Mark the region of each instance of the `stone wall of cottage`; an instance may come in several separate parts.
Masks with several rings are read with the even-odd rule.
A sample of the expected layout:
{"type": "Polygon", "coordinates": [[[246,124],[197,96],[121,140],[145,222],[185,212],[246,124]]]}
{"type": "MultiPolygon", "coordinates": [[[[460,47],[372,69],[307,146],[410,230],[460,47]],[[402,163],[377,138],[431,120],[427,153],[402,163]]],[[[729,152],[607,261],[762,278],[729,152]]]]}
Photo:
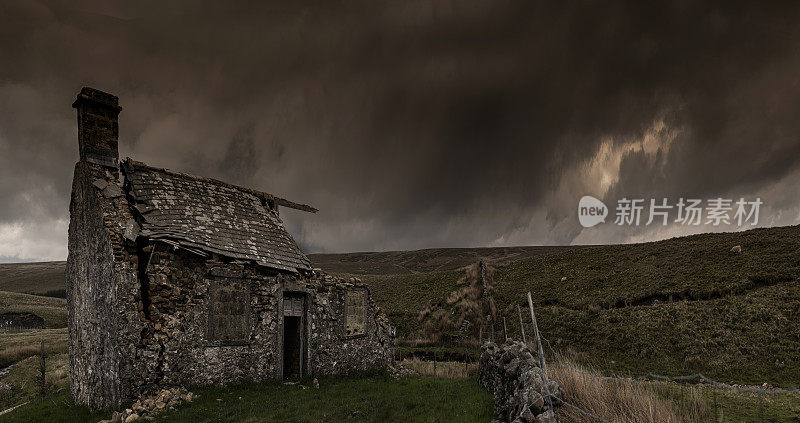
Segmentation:
{"type": "Polygon", "coordinates": [[[311,343],[311,367],[313,374],[326,375],[363,372],[379,368],[384,368],[392,363],[394,355],[394,329],[389,324],[387,317],[373,301],[366,285],[355,279],[342,280],[329,276],[318,278],[317,287],[312,298],[311,343]],[[345,302],[346,292],[353,289],[366,291],[366,327],[363,335],[348,336],[345,331],[345,302]]]}
{"type": "Polygon", "coordinates": [[[119,347],[125,343],[120,334],[129,330],[121,317],[131,313],[134,306],[132,301],[119,301],[131,297],[130,290],[135,287],[135,266],[128,259],[123,238],[125,222],[133,218],[117,179],[119,175],[115,170],[80,161],[75,168],[70,209],[71,216],[68,239],[69,251],[66,270],[69,338],[70,378],[71,390],[75,401],[97,408],[120,402],[125,395],[121,389],[121,365],[124,360],[119,347]]]}
{"type": "Polygon", "coordinates": [[[71,389],[75,401],[95,408],[116,407],[131,402],[144,393],[172,386],[190,386],[280,379],[282,375],[283,292],[300,293],[305,297],[305,373],[313,375],[327,375],[367,371],[389,365],[394,358],[394,330],[369,295],[367,286],[354,279],[343,280],[320,274],[302,276],[278,272],[251,264],[186,250],[162,241],[139,237],[135,218],[115,170],[80,161],[76,166],[72,200],[67,271],[68,288],[70,373],[71,389]],[[211,283],[227,278],[246,281],[248,288],[248,340],[240,345],[222,345],[209,339],[211,283]],[[367,291],[364,335],[350,336],[345,335],[345,299],[347,290],[357,289],[367,291]]]}
{"type": "Polygon", "coordinates": [[[394,357],[394,333],[385,316],[367,294],[367,314],[365,335],[346,337],[344,329],[344,298],[348,289],[367,290],[366,286],[354,280],[346,281],[323,276],[306,278],[274,272],[251,265],[204,257],[162,242],[155,242],[141,248],[140,253],[127,255],[134,262],[143,261],[145,268],[135,283],[144,285],[129,290],[137,311],[136,319],[126,318],[119,331],[120,340],[139,335],[133,342],[121,342],[122,402],[130,401],[143,393],[171,386],[188,386],[270,380],[282,378],[283,293],[304,293],[306,300],[306,374],[327,375],[367,371],[389,365],[394,357]],[[243,279],[249,287],[249,318],[248,341],[243,345],[219,345],[210,339],[210,292],[213,281],[226,278],[243,279]]]}
{"type": "Polygon", "coordinates": [[[152,247],[144,247],[148,254],[147,295],[139,300],[145,325],[135,361],[145,364],[142,372],[145,376],[135,390],[146,391],[165,386],[217,384],[256,380],[281,379],[282,356],[283,312],[282,301],[284,292],[304,294],[306,299],[306,372],[317,376],[365,371],[385,367],[394,358],[394,333],[385,316],[367,294],[366,334],[347,338],[344,329],[344,300],[347,289],[367,290],[366,286],[355,281],[344,281],[329,277],[305,278],[270,271],[255,266],[208,259],[157,241],[152,247]],[[227,278],[244,279],[249,287],[249,339],[245,345],[218,345],[210,339],[210,291],[213,280],[227,278]]]}
{"type": "Polygon", "coordinates": [[[134,357],[141,367],[143,377],[134,380],[135,391],[152,391],[165,386],[219,384],[250,380],[262,380],[274,378],[276,374],[276,362],[273,344],[277,332],[273,313],[277,308],[277,298],[272,290],[279,275],[256,275],[244,265],[210,261],[206,258],[161,242],[156,242],[143,248],[149,262],[142,283],[147,284],[136,306],[141,309],[140,318],[144,323],[140,343],[134,357]],[[245,278],[249,286],[249,342],[243,345],[219,345],[209,340],[210,308],[210,287],[215,277],[245,278]]]}

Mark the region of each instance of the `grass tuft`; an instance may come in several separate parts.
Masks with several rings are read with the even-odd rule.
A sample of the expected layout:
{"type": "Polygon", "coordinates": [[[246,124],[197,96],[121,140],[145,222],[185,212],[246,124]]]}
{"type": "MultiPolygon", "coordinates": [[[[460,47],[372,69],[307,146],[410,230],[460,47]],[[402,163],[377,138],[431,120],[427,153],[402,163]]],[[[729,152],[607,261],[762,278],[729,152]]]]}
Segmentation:
{"type": "MultiPolygon", "coordinates": [[[[679,387],[655,382],[636,382],[617,379],[613,380],[605,380],[592,376],[593,371],[562,357],[549,368],[549,376],[558,382],[563,392],[563,400],[585,411],[611,422],[647,423],[652,422],[674,423],[687,422],[708,422],[708,409],[702,396],[696,390],[688,389],[682,403],[677,403],[664,395],[663,391],[671,392],[679,387]]],[[[564,404],[560,409],[559,415],[565,421],[580,423],[596,423],[597,419],[564,404]]]]}

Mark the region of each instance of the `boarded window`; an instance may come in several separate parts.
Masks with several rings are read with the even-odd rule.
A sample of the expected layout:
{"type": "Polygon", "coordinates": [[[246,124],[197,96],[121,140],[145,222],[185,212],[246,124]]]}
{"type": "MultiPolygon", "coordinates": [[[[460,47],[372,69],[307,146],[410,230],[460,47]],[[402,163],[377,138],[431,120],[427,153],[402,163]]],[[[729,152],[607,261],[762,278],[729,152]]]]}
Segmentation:
{"type": "Polygon", "coordinates": [[[303,303],[303,297],[300,295],[285,294],[284,299],[284,316],[289,316],[302,317],[304,308],[303,303]]]}
{"type": "Polygon", "coordinates": [[[366,309],[365,305],[366,299],[366,292],[363,290],[351,290],[346,292],[345,312],[346,316],[345,323],[345,332],[346,336],[362,335],[365,334],[365,327],[366,309]]]}
{"type": "Polygon", "coordinates": [[[219,344],[241,344],[248,342],[249,324],[249,289],[245,279],[221,278],[212,282],[210,321],[210,338],[212,342],[219,344]]]}

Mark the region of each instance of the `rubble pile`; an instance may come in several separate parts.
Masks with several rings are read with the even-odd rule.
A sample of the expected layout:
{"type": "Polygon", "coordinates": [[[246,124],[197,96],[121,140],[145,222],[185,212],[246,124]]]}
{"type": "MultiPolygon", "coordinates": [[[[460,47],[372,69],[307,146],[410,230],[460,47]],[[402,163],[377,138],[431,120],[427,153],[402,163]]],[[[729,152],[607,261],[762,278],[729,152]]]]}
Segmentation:
{"type": "Polygon", "coordinates": [[[391,375],[394,379],[398,379],[402,377],[413,376],[419,375],[419,372],[413,369],[408,368],[399,362],[395,362],[395,364],[387,366],[389,371],[390,371],[391,375]]]}
{"type": "Polygon", "coordinates": [[[561,397],[560,388],[554,380],[548,380],[547,387],[543,381],[542,372],[532,350],[521,342],[509,341],[505,344],[500,346],[490,342],[486,343],[482,346],[479,363],[478,378],[479,384],[492,393],[495,398],[495,413],[506,422],[521,423],[546,422],[550,421],[550,412],[547,405],[548,387],[551,400],[554,406],[558,405],[557,397],[561,397]]]}
{"type": "Polygon", "coordinates": [[[182,387],[172,387],[174,388],[163,389],[149,395],[143,395],[129,408],[121,412],[115,411],[110,420],[101,421],[101,423],[130,423],[141,418],[147,417],[165,410],[172,409],[177,405],[184,401],[189,402],[193,401],[196,397],[193,393],[182,387]]]}

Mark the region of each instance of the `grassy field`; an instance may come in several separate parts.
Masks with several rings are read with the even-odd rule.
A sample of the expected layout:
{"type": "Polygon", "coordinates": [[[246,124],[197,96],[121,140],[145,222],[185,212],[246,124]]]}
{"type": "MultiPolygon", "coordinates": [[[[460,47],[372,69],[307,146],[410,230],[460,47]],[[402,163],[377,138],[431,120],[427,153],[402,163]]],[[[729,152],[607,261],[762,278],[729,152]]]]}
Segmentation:
{"type": "Polygon", "coordinates": [[[481,260],[494,263],[504,263],[543,254],[571,249],[579,249],[585,247],[539,246],[523,247],[463,248],[446,248],[405,251],[373,252],[333,254],[309,254],[309,258],[315,266],[321,268],[330,273],[354,275],[405,275],[419,273],[425,273],[458,269],[481,260]]]}
{"type": "MultiPolygon", "coordinates": [[[[41,401],[40,396],[41,389],[40,376],[40,360],[38,356],[31,356],[15,364],[4,378],[3,382],[9,385],[11,389],[0,394],[0,409],[6,409],[25,402],[37,403],[41,401]]],[[[57,395],[62,392],[68,392],[68,357],[66,353],[49,354],[46,359],[47,397],[57,395]]],[[[1,421],[7,416],[1,416],[1,421]]]]}
{"type": "Polygon", "coordinates": [[[26,293],[41,295],[62,296],[65,289],[65,268],[66,262],[62,261],[56,262],[20,263],[14,263],[0,264],[0,291],[6,291],[26,293]]]}
{"type": "Polygon", "coordinates": [[[498,268],[494,275],[494,301],[516,330],[515,305],[524,303],[523,293],[530,290],[540,311],[540,326],[543,333],[562,348],[569,347],[581,351],[596,364],[617,372],[636,374],[651,372],[668,375],[704,372],[710,377],[738,383],[760,384],[765,381],[786,385],[800,385],[800,227],[795,226],[727,234],[706,234],[654,243],[600,247],[582,249],[579,254],[555,253],[514,262],[498,268]],[[742,254],[729,253],[733,245],[742,245],[742,254]]]}
{"type": "Polygon", "coordinates": [[[419,344],[428,349],[436,347],[414,339],[427,324],[440,332],[456,332],[461,321],[458,308],[449,300],[463,285],[467,269],[454,267],[475,262],[487,253],[491,291],[499,322],[505,316],[509,333],[519,338],[519,321],[516,306],[526,307],[525,292],[532,292],[542,331],[557,348],[579,351],[587,362],[607,371],[637,375],[649,372],[672,375],[700,372],[727,382],[759,384],[765,381],[783,385],[800,385],[800,249],[800,227],[794,226],[732,233],[705,234],[642,244],[532,249],[508,249],[515,255],[507,260],[497,249],[461,250],[425,250],[401,253],[378,253],[313,256],[324,269],[341,274],[356,269],[397,328],[401,346],[419,344]],[[396,255],[411,272],[397,270],[391,275],[388,265],[396,255]],[[741,245],[741,255],[729,252],[733,245],[741,245]],[[382,274],[359,273],[376,269],[382,274]],[[379,262],[370,268],[371,260],[379,262]]]}
{"type": "Polygon", "coordinates": [[[13,292],[0,291],[0,313],[11,312],[30,312],[42,317],[46,328],[61,328],[67,326],[67,317],[66,300],[62,298],[45,297],[36,295],[25,294],[13,292]]]}
{"type": "Polygon", "coordinates": [[[712,378],[727,382],[758,384],[765,382],[787,386],[800,386],[800,348],[798,310],[800,287],[795,283],[785,283],[741,295],[705,301],[684,301],[597,311],[570,310],[552,306],[540,308],[537,316],[542,333],[558,348],[570,348],[583,352],[584,362],[592,363],[610,373],[640,375],[650,372],[663,375],[682,375],[701,372],[712,378]]]}
{"type": "Polygon", "coordinates": [[[704,234],[651,243],[604,246],[559,251],[522,260],[498,267],[495,282],[498,287],[498,295],[504,295],[508,301],[521,302],[521,293],[532,290],[538,304],[557,305],[574,309],[586,309],[591,307],[616,308],[631,305],[649,305],[656,301],[683,300],[702,300],[743,293],[751,289],[783,282],[797,282],[800,275],[800,226],[760,229],[736,233],[704,234]],[[742,246],[742,254],[730,253],[731,246],[742,246]]]}
{"type": "Polygon", "coordinates": [[[57,329],[49,329],[22,331],[16,331],[0,333],[0,368],[3,368],[26,358],[40,353],[41,341],[45,341],[45,353],[49,355],[67,352],[67,341],[68,335],[66,327],[57,329]]]}
{"type": "MultiPolygon", "coordinates": [[[[320,389],[314,389],[307,385],[285,385],[281,383],[245,384],[239,386],[198,388],[191,390],[200,397],[190,403],[181,404],[173,410],[158,415],[156,422],[339,422],[343,421],[362,422],[487,422],[493,418],[493,401],[491,396],[476,384],[475,379],[453,378],[438,378],[423,376],[394,379],[382,373],[363,377],[320,378],[320,389]]],[[[46,421],[51,422],[93,422],[110,417],[110,412],[91,413],[87,408],[73,405],[63,389],[43,400],[35,400],[3,417],[3,421],[12,422],[46,421]]]]}
{"type": "MultiPolygon", "coordinates": [[[[579,363],[592,366],[602,374],[641,375],[650,372],[665,375],[680,375],[701,372],[714,379],[732,383],[800,386],[800,234],[800,226],[729,233],[699,235],[643,244],[571,247],[530,247],[474,249],[441,249],[400,252],[311,255],[314,264],[334,274],[358,276],[368,284],[375,299],[398,329],[400,352],[444,357],[476,355],[475,340],[458,345],[425,339],[425,333],[456,333],[475,297],[476,261],[487,262],[488,289],[498,321],[505,317],[509,334],[519,338],[517,306],[526,307],[525,292],[532,292],[541,331],[557,351],[569,351],[579,363]],[[739,255],[729,251],[734,244],[743,247],[739,255]]],[[[759,421],[764,409],[781,410],[780,416],[798,414],[797,401],[779,396],[763,397],[717,392],[712,399],[723,404],[724,421],[759,421]]],[[[45,317],[47,327],[63,327],[67,318],[63,300],[4,292],[0,294],[0,311],[32,311],[45,317]]],[[[7,363],[26,357],[24,344],[36,343],[40,338],[65,339],[65,332],[32,334],[28,341],[0,340],[0,359],[7,363]]],[[[213,413],[210,421],[223,420],[229,411],[213,411],[216,399],[206,404],[204,399],[185,411],[181,418],[194,418],[191,408],[213,413]]],[[[378,411],[387,404],[364,399],[366,414],[351,418],[373,421],[382,418],[378,411]]],[[[235,411],[253,420],[281,418],[279,414],[258,414],[234,404],[235,411]]],[[[281,397],[282,385],[260,385],[252,388],[281,397]]],[[[7,268],[0,271],[0,286],[5,287],[3,275],[22,275],[7,268]]],[[[711,393],[698,388],[699,395],[712,402],[711,393]]],[[[60,354],[62,347],[52,347],[52,354],[60,354]]],[[[332,418],[312,413],[318,420],[332,418]]],[[[376,386],[372,389],[402,389],[376,386]]],[[[21,284],[14,289],[27,290],[21,284]]],[[[475,325],[471,335],[477,337],[475,325]]]]}
{"type": "MultiPolygon", "coordinates": [[[[294,386],[277,383],[254,383],[225,387],[196,387],[191,390],[200,397],[156,416],[156,422],[318,422],[375,422],[392,421],[415,422],[485,422],[493,419],[493,399],[475,382],[476,365],[471,365],[465,378],[463,363],[414,361],[405,361],[406,366],[418,371],[421,375],[395,379],[382,373],[368,375],[320,378],[320,389],[314,389],[310,379],[294,386]]],[[[800,413],[800,397],[796,394],[772,394],[760,396],[712,388],[708,385],[684,386],[661,382],[603,381],[570,371],[557,360],[550,365],[552,376],[562,384],[565,399],[612,421],[654,421],[651,416],[678,416],[679,421],[702,422],[713,420],[723,422],[787,422],[800,413]]],[[[28,402],[0,419],[5,422],[94,422],[111,417],[111,410],[92,411],[71,401],[67,387],[67,357],[64,353],[49,355],[47,363],[48,395],[43,399],[38,397],[38,358],[32,357],[19,362],[3,380],[15,388],[0,395],[0,409],[28,402]]],[[[579,413],[563,408],[561,421],[578,421],[579,413]]]]}
{"type": "Polygon", "coordinates": [[[404,338],[409,337],[411,332],[419,326],[418,315],[428,304],[436,304],[442,301],[456,286],[457,282],[463,275],[463,271],[452,270],[420,274],[392,275],[361,275],[361,279],[370,287],[371,294],[376,302],[387,314],[392,324],[397,328],[399,337],[404,338]]]}
{"type": "MultiPolygon", "coordinates": [[[[659,381],[640,381],[622,378],[596,378],[597,370],[576,364],[572,359],[559,354],[551,358],[547,374],[558,381],[563,393],[562,399],[607,421],[618,422],[663,422],[668,423],[691,422],[794,422],[800,414],[800,395],[796,393],[770,393],[758,394],[713,387],[707,384],[681,384],[659,381]]],[[[597,419],[586,415],[566,406],[559,415],[565,421],[580,423],[597,423],[597,419]]]]}
{"type": "MultiPolygon", "coordinates": [[[[796,394],[773,394],[759,395],[752,393],[744,393],[712,388],[707,385],[702,385],[694,388],[699,391],[710,408],[715,402],[718,406],[716,413],[709,413],[713,419],[715,418],[720,421],[725,421],[749,423],[770,422],[797,422],[800,417],[800,397],[796,394]]],[[[672,386],[672,401],[680,401],[681,396],[686,394],[672,386]]]]}

